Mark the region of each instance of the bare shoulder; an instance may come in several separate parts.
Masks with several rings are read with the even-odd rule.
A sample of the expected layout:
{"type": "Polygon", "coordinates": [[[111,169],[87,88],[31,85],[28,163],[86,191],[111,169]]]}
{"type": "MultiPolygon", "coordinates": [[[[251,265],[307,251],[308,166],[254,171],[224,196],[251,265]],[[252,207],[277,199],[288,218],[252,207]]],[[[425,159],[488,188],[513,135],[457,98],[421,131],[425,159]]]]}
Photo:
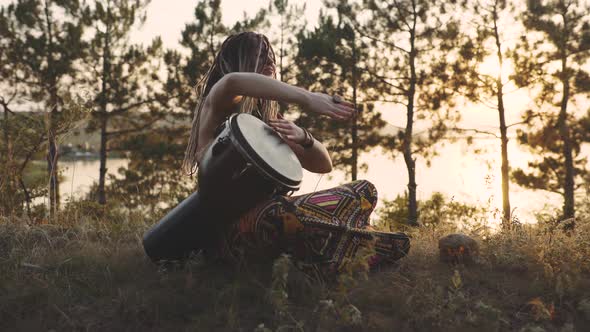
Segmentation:
{"type": "Polygon", "coordinates": [[[214,139],[215,131],[224,120],[225,122],[226,115],[237,111],[237,107],[242,98],[241,96],[237,96],[232,99],[230,104],[226,105],[226,110],[221,111],[215,107],[213,100],[210,93],[205,99],[202,106],[199,123],[199,146],[197,154],[199,162],[211,143],[214,139]]]}
{"type": "Polygon", "coordinates": [[[228,98],[228,101],[221,103],[217,100],[216,100],[209,94],[204,100],[201,112],[201,128],[206,127],[211,129],[212,133],[227,117],[227,116],[238,111],[239,109],[239,104],[242,99],[242,96],[235,96],[232,98],[228,98]]]}

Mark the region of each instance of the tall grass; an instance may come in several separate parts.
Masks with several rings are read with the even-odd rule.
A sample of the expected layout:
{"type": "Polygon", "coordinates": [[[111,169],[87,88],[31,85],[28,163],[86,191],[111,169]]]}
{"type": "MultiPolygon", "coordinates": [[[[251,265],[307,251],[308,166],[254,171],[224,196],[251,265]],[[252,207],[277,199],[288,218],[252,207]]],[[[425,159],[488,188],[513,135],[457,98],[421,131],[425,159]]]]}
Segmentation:
{"type": "Polygon", "coordinates": [[[317,280],[298,271],[286,255],[273,262],[261,262],[232,266],[210,264],[198,255],[183,264],[158,266],[147,260],[141,245],[142,235],[153,221],[130,213],[119,215],[90,206],[65,209],[61,224],[30,224],[28,220],[6,217],[0,219],[0,331],[75,330],[116,331],[367,331],[585,331],[590,319],[590,214],[582,209],[574,231],[565,232],[553,222],[541,222],[535,225],[521,225],[510,231],[495,233],[471,232],[480,242],[480,256],[472,266],[450,265],[438,261],[438,237],[458,230],[450,221],[411,230],[412,246],[409,256],[394,264],[370,272],[361,259],[332,282],[317,280]]]}

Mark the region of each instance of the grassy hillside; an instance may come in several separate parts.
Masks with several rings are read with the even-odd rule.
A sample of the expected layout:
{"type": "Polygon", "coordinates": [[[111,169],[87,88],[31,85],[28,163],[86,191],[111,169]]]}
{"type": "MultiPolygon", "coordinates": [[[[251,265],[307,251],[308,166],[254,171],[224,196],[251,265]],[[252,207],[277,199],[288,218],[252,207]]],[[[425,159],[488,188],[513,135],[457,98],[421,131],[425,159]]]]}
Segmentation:
{"type": "Polygon", "coordinates": [[[439,262],[437,243],[439,237],[455,230],[449,226],[414,231],[410,255],[396,264],[375,272],[364,271],[363,264],[355,264],[335,282],[327,284],[309,278],[296,270],[287,258],[281,258],[272,263],[249,263],[236,267],[207,264],[198,256],[183,265],[156,266],[146,258],[141,245],[142,234],[148,227],[141,217],[99,217],[84,213],[72,213],[64,225],[27,225],[25,220],[2,218],[0,224],[0,331],[66,331],[73,330],[96,331],[451,331],[587,331],[590,317],[590,216],[585,212],[578,221],[576,231],[568,234],[551,224],[527,227],[481,239],[481,257],[472,265],[451,265],[439,262]]]}

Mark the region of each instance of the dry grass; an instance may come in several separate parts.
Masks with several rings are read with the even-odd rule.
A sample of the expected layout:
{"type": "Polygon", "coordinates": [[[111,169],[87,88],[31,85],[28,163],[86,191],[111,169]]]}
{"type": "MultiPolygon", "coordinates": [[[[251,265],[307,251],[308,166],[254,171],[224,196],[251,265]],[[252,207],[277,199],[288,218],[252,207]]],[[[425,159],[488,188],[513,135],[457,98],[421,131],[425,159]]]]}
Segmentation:
{"type": "Polygon", "coordinates": [[[182,266],[157,267],[147,259],[141,247],[141,237],[147,226],[140,221],[123,218],[111,223],[79,215],[79,222],[61,226],[49,225],[27,226],[23,220],[4,219],[0,220],[0,330],[11,331],[66,330],[123,331],[334,331],[585,331],[590,319],[590,221],[587,214],[578,220],[575,232],[567,234],[559,229],[539,225],[481,238],[481,256],[475,264],[468,266],[443,264],[438,261],[437,239],[454,229],[444,226],[414,231],[410,255],[395,265],[365,275],[361,265],[329,286],[300,274],[285,257],[269,264],[258,263],[235,267],[210,265],[197,256],[182,266]]]}

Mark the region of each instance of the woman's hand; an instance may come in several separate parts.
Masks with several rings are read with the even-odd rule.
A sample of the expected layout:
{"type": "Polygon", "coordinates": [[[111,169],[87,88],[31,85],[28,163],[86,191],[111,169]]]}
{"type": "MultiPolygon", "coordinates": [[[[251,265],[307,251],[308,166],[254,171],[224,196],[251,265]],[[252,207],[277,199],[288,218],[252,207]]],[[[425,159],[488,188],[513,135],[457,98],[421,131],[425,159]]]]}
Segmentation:
{"type": "Polygon", "coordinates": [[[305,130],[299,127],[292,122],[283,118],[280,114],[278,114],[279,118],[274,120],[269,120],[269,125],[276,130],[279,135],[285,139],[285,141],[291,148],[297,156],[302,166],[309,171],[317,173],[329,173],[332,169],[332,162],[329,154],[324,145],[312,138],[314,143],[310,146],[305,147],[301,144],[308,144],[306,134],[305,130]]]}
{"type": "Polygon", "coordinates": [[[338,103],[334,102],[333,97],[324,93],[312,92],[308,96],[307,103],[303,107],[304,111],[313,112],[325,115],[338,120],[349,120],[354,114],[356,112],[352,103],[342,100],[338,103]]]}
{"type": "Polygon", "coordinates": [[[291,121],[285,119],[279,118],[280,119],[269,120],[269,125],[274,129],[284,138],[295,143],[300,144],[304,143],[306,139],[306,135],[303,129],[299,127],[291,121]]]}

